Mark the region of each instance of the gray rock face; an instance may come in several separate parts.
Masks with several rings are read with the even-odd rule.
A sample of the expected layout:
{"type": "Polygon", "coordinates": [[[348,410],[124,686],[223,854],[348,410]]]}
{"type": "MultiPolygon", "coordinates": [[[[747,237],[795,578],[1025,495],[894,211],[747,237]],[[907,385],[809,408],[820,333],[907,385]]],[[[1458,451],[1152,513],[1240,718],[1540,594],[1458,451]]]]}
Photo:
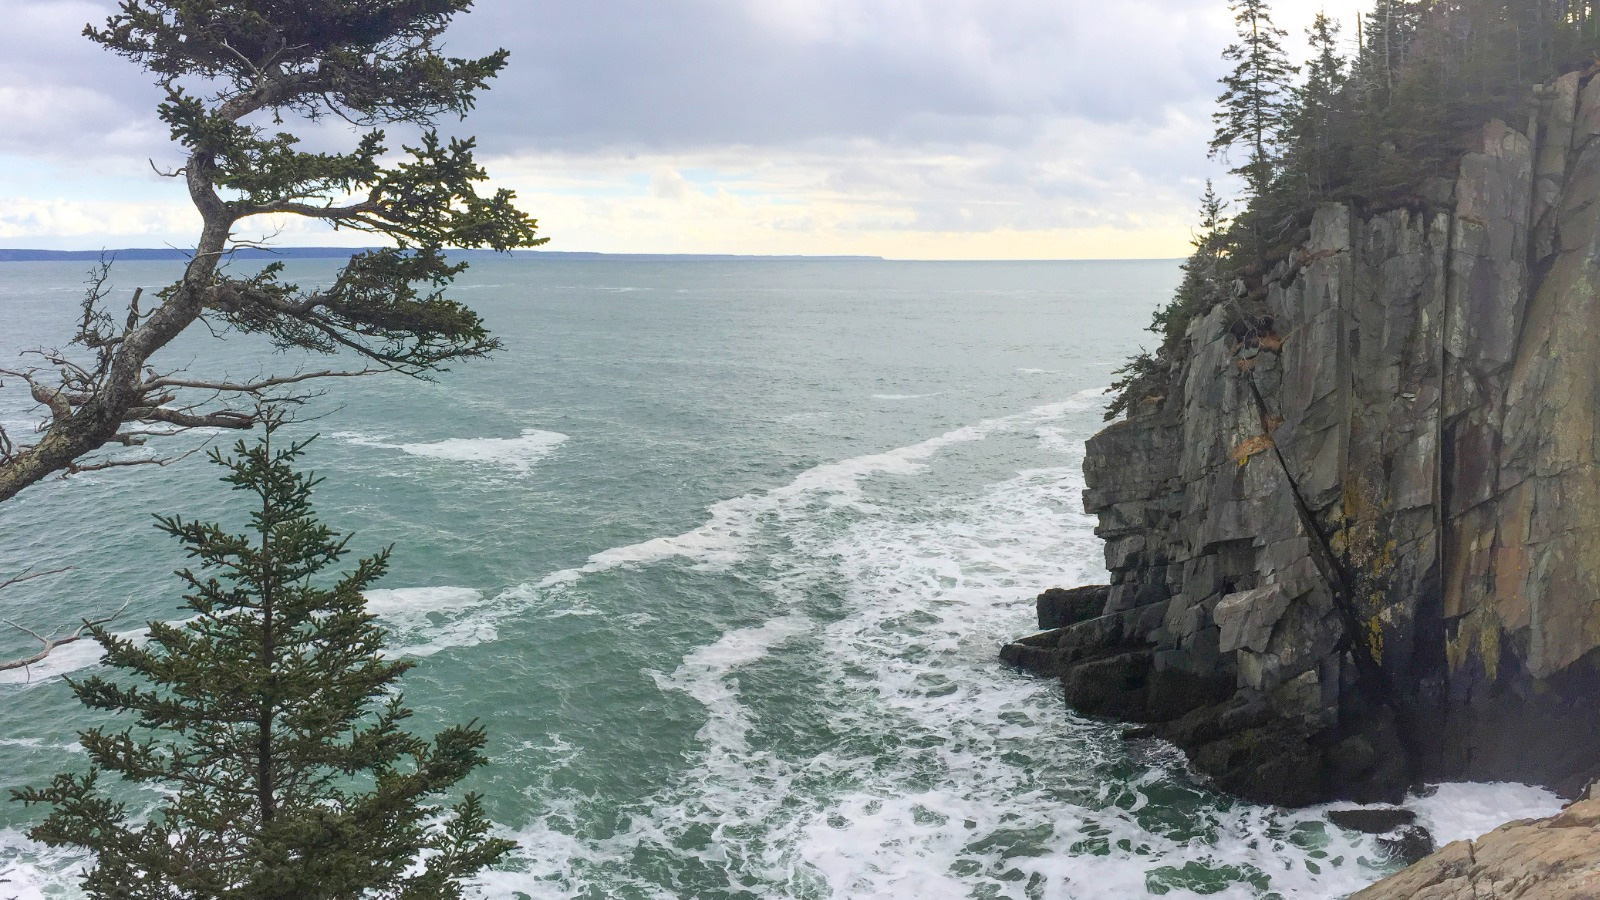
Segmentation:
{"type": "Polygon", "coordinates": [[[1419,185],[1417,206],[1362,215],[1341,204],[1317,209],[1308,241],[1253,289],[1265,323],[1241,334],[1228,304],[1193,322],[1185,367],[1161,408],[1111,425],[1089,441],[1084,506],[1098,518],[1111,576],[1101,619],[1050,622],[1060,630],[1031,638],[1032,669],[1062,676],[1070,699],[1087,712],[1143,722],[1188,750],[1197,768],[1246,797],[1283,803],[1395,799],[1414,779],[1519,779],[1575,791],[1600,767],[1600,310],[1600,81],[1573,74],[1545,88],[1531,136],[1497,121],[1485,126],[1454,180],[1419,185]]]}

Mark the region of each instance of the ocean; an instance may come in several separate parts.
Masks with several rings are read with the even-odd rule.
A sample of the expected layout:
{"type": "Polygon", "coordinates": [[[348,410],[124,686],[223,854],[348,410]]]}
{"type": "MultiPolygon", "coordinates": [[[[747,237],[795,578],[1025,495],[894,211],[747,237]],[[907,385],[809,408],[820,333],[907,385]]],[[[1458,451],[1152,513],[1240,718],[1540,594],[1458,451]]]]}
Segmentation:
{"type": "MultiPolygon", "coordinates": [[[[1101,548],[1081,507],[1083,441],[1099,428],[1112,371],[1151,336],[1141,328],[1179,280],[1177,262],[638,261],[505,259],[475,262],[457,288],[507,346],[492,360],[465,363],[429,382],[387,376],[338,381],[301,409],[295,433],[316,436],[306,463],[326,480],[315,494],[321,516],[363,552],[394,545],[392,572],[369,600],[400,654],[418,663],[403,681],[418,731],[475,719],[489,728],[491,764],[470,780],[502,832],[520,843],[508,866],[481,879],[481,896],[526,898],[1318,898],[1343,896],[1394,869],[1373,839],[1328,825],[1321,809],[1287,811],[1236,802],[1209,789],[1170,747],[1121,740],[1119,726],[1072,715],[1053,684],[1000,666],[999,645],[1033,629],[1036,593],[1104,579],[1101,548]]],[[[116,629],[180,618],[179,547],[152,527],[152,513],[243,520],[217,470],[197,452],[168,466],[118,469],[39,484],[0,506],[0,579],[29,567],[71,569],[0,593],[0,617],[41,631],[128,605],[116,629]]],[[[61,676],[96,667],[97,647],[67,645],[32,670],[0,673],[0,795],[85,763],[74,733],[98,720],[77,706],[61,676]]],[[[0,358],[66,341],[83,285],[83,263],[0,264],[0,358]]],[[[1552,794],[1516,785],[1445,785],[1410,802],[1442,843],[1559,807],[1552,794]]],[[[38,811],[0,801],[0,898],[71,898],[83,860],[24,838],[38,811]]],[[[321,364],[234,334],[219,342],[200,330],[157,358],[165,367],[242,377],[321,364]]],[[[177,274],[173,262],[129,262],[115,267],[117,287],[156,289],[177,274]]],[[[26,427],[29,400],[9,378],[0,394],[0,425],[26,427]]],[[[331,277],[332,261],[291,260],[287,274],[308,286],[331,277]]],[[[233,433],[168,439],[168,452],[233,444],[233,433]]],[[[1,628],[0,660],[33,652],[25,633],[1,628]]]]}

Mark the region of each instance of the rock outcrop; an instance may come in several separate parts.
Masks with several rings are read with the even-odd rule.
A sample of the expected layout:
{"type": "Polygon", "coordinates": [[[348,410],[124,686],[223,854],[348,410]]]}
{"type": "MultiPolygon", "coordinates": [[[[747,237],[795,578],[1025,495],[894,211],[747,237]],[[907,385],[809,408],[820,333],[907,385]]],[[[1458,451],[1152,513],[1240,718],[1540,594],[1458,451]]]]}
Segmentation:
{"type": "Polygon", "coordinates": [[[1135,733],[1170,738],[1225,790],[1256,800],[1296,805],[1334,799],[1393,800],[1419,779],[1508,779],[1544,783],[1571,796],[1600,770],[1600,81],[1572,74],[1541,90],[1528,123],[1488,123],[1453,179],[1432,179],[1405,206],[1370,213],[1331,203],[1316,210],[1309,241],[1255,283],[1192,323],[1186,360],[1163,399],[1091,439],[1085,463],[1085,507],[1098,518],[1111,577],[1099,617],[1040,619],[1045,631],[1006,649],[1012,663],[1062,678],[1069,703],[1088,713],[1146,724],[1135,733]]]}
{"type": "Polygon", "coordinates": [[[1564,900],[1600,897],[1600,800],[1582,800],[1551,819],[1511,822],[1473,841],[1455,841],[1408,868],[1353,895],[1351,900],[1564,900]]]}

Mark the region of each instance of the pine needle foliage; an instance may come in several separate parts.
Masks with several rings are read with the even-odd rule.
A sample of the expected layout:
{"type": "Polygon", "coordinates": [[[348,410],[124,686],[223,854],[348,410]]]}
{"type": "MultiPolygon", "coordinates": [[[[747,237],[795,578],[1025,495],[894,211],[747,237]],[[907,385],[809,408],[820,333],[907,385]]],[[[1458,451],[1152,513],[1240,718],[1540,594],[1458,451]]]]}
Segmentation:
{"type": "Polygon", "coordinates": [[[50,412],[35,440],[13,444],[0,427],[0,502],[52,475],[121,465],[81,461],[109,444],[137,444],[187,428],[253,429],[265,401],[281,406],[310,396],[283,392],[284,384],[384,371],[428,378],[456,361],[484,357],[501,347],[475,311],[448,293],[466,265],[449,257],[450,248],[508,250],[546,243],[510,189],[490,189],[473,138],[441,134],[439,120],[464,117],[508,60],[504,49],[473,59],[446,55],[442,41],[452,19],[471,10],[473,0],[120,0],[111,16],[83,31],[88,39],[141,67],[165,94],[156,111],[184,161],[165,175],[180,183],[199,216],[200,230],[181,279],[119,310],[109,309],[103,276],[84,298],[83,325],[71,341],[95,353],[96,363],[11,371],[50,412]],[[334,370],[244,382],[197,379],[154,358],[196,322],[218,334],[233,331],[263,336],[280,349],[342,356],[334,370]],[[379,248],[355,254],[330,283],[305,287],[286,279],[281,264],[246,273],[228,270],[230,252],[267,243],[237,235],[274,232],[287,220],[311,221],[372,236],[379,248]],[[306,149],[303,137],[337,138],[339,129],[313,129],[324,118],[350,126],[341,149],[306,149]],[[396,144],[383,129],[394,125],[415,136],[396,144]]]}
{"type": "Polygon", "coordinates": [[[319,480],[293,468],[309,441],[282,444],[272,424],[254,446],[237,443],[231,456],[211,453],[231,488],[249,497],[252,510],[247,531],[232,535],[217,523],[158,516],[159,528],[177,539],[199,566],[179,571],[190,619],[180,624],[151,623],[143,644],[95,628],[107,664],[131,678],[91,677],[71,683],[78,700],[91,709],[136,717],[136,724],[119,730],[92,728],[79,736],[93,766],[86,774],[61,773],[46,787],[17,791],[16,798],[51,810],[29,835],[47,845],[90,849],[97,857],[82,885],[94,900],[322,900],[460,898],[462,881],[503,857],[515,845],[492,836],[478,796],[469,794],[447,812],[438,799],[484,762],[485,730],[474,725],[449,727],[427,741],[402,729],[410,716],[396,684],[412,663],[383,657],[385,633],[366,610],[363,592],[386,572],[387,549],[332,578],[324,574],[347,556],[349,540],[315,518],[310,497],[319,480]],[[168,798],[147,817],[137,817],[101,783],[104,772],[160,791],[168,798]]]}
{"type": "Polygon", "coordinates": [[[1217,129],[1210,145],[1212,155],[1226,156],[1232,150],[1245,150],[1245,160],[1230,171],[1242,177],[1252,193],[1260,196],[1268,191],[1275,175],[1278,152],[1288,126],[1292,78],[1299,69],[1290,64],[1281,42],[1287,35],[1273,23],[1266,0],[1237,0],[1229,6],[1234,13],[1239,41],[1223,50],[1223,59],[1236,64],[1234,69],[1220,81],[1225,88],[1213,117],[1217,129]]]}
{"type": "Polygon", "coordinates": [[[1111,387],[1113,397],[1105,415],[1107,421],[1135,411],[1133,406],[1161,400],[1169,386],[1176,364],[1186,353],[1185,341],[1189,327],[1196,316],[1208,310],[1222,294],[1223,265],[1229,250],[1229,230],[1225,213],[1227,205],[1216,192],[1212,183],[1207,181],[1199,212],[1200,224],[1191,242],[1194,250],[1183,265],[1183,278],[1172,301],[1155,312],[1147,330],[1161,337],[1155,353],[1140,353],[1116,372],[1118,379],[1111,387]]]}

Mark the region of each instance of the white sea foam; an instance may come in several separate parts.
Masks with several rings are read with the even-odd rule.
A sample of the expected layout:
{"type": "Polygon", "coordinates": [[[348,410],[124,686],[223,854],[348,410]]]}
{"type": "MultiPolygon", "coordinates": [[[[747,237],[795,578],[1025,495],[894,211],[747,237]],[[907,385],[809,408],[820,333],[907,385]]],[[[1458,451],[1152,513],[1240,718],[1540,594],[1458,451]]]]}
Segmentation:
{"type": "Polygon", "coordinates": [[[681,691],[705,706],[710,717],[698,735],[699,739],[721,752],[742,752],[746,750],[745,735],[750,726],[748,712],[738,701],[739,689],[729,678],[737,669],[765,657],[777,646],[812,629],[813,622],[804,614],[792,613],[768,621],[758,626],[728,631],[715,642],[692,651],[671,675],[652,674],[657,685],[664,690],[681,691]]]}
{"type": "Polygon", "coordinates": [[[1056,453],[1070,454],[1080,452],[1083,447],[1083,441],[1062,427],[1039,427],[1036,432],[1041,447],[1049,452],[1056,453]]]}
{"type": "MultiPolygon", "coordinates": [[[[50,683],[62,677],[98,665],[103,656],[103,652],[99,644],[86,633],[81,639],[55,648],[43,661],[27,667],[0,672],[0,685],[11,685],[29,687],[50,683]]],[[[146,629],[140,628],[116,633],[118,637],[138,643],[145,639],[146,629]]]]}
{"type": "MultiPolygon", "coordinates": [[[[771,551],[773,618],[690,652],[660,687],[689,694],[707,709],[693,766],[629,816],[625,828],[607,838],[579,839],[571,830],[584,814],[562,802],[518,833],[522,873],[497,873],[485,897],[521,890],[540,897],[612,892],[667,897],[680,873],[723,872],[731,891],[760,889],[774,896],[987,896],[1007,898],[1165,896],[1306,899],[1346,895],[1378,878],[1389,867],[1374,839],[1333,828],[1318,810],[1286,811],[1220,801],[1189,778],[1179,753],[1167,746],[1130,763],[1114,730],[1072,718],[1049,683],[1008,674],[993,662],[997,642],[1028,628],[1031,610],[1017,599],[1043,584],[1089,581],[1103,574],[1092,519],[1076,512],[1082,445],[1065,442],[1065,466],[1023,472],[971,499],[933,510],[815,504],[774,519],[756,549],[771,551]],[[776,653],[802,653],[819,678],[808,716],[823,714],[839,742],[822,752],[795,758],[746,740],[762,713],[738,688],[737,674],[776,653]],[[641,872],[634,863],[642,857],[668,869],[641,872]],[[841,596],[810,611],[818,596],[841,596]]],[[[1502,816],[1537,810],[1524,789],[1450,785],[1416,804],[1444,840],[1463,828],[1445,819],[1498,805],[1502,816]]],[[[835,474],[806,474],[832,483],[835,474]]]]}
{"type": "Polygon", "coordinates": [[[365,592],[367,607],[391,632],[392,656],[426,657],[448,648],[470,646],[497,639],[495,610],[486,608],[487,602],[481,591],[463,587],[441,586],[394,589],[376,589],[365,592]]]}
{"type": "Polygon", "coordinates": [[[894,401],[913,400],[939,396],[944,392],[933,392],[935,393],[917,394],[873,394],[872,398],[877,400],[894,401]]]}
{"type": "MultiPolygon", "coordinates": [[[[426,657],[448,648],[467,647],[497,639],[496,623],[504,617],[524,610],[529,606],[525,590],[516,588],[491,599],[471,588],[445,586],[398,589],[380,589],[367,592],[368,609],[391,631],[391,655],[426,657]]],[[[26,668],[0,672],[0,685],[37,686],[98,665],[104,655],[98,643],[88,637],[57,648],[41,662],[26,668]]],[[[119,637],[141,643],[146,637],[145,627],[117,633],[119,637]]],[[[167,624],[180,625],[188,620],[175,620],[167,624]]]]}
{"type": "Polygon", "coordinates": [[[560,433],[535,429],[524,429],[518,438],[455,438],[429,443],[395,443],[354,432],[338,432],[333,437],[350,444],[398,451],[415,456],[453,462],[494,466],[510,470],[518,474],[527,474],[535,464],[551,455],[569,436],[560,433]]]}
{"type": "Polygon", "coordinates": [[[0,896],[8,900],[64,900],[83,896],[77,886],[79,874],[89,857],[84,854],[49,848],[31,840],[15,828],[0,829],[0,896]]]}
{"type": "Polygon", "coordinates": [[[742,558],[748,545],[766,524],[765,517],[791,518],[802,502],[823,496],[831,505],[859,504],[863,481],[876,475],[907,475],[920,471],[928,459],[954,445],[982,440],[998,433],[1015,431],[1059,419],[1071,412],[1090,408],[1100,390],[1081,392],[1069,400],[1038,406],[1024,413],[984,420],[974,425],[961,427],[918,443],[822,465],[804,471],[788,484],[763,492],[754,492],[712,504],[707,522],[688,532],[609,549],[592,555],[583,566],[555,572],[541,580],[538,587],[548,589],[569,586],[587,575],[627,566],[645,565],[682,557],[704,567],[726,566],[742,558]]]}
{"type": "Polygon", "coordinates": [[[1475,839],[1509,821],[1549,817],[1560,811],[1563,802],[1555,794],[1543,788],[1513,783],[1450,783],[1435,786],[1427,796],[1409,798],[1405,805],[1417,812],[1420,824],[1426,827],[1440,845],[1453,841],[1475,839]]]}

